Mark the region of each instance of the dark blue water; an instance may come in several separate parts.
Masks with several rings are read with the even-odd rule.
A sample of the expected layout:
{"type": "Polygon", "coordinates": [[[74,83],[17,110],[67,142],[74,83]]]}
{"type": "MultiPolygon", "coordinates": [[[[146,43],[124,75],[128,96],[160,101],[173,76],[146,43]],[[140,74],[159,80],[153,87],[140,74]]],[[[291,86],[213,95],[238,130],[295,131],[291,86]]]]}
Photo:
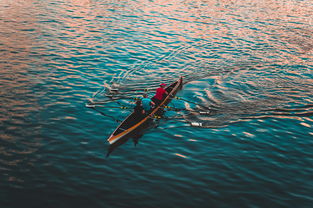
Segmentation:
{"type": "Polygon", "coordinates": [[[0,96],[1,100],[0,129],[0,207],[12,208],[23,207],[176,207],[313,207],[313,76],[312,5],[311,1],[291,0],[251,1],[131,0],[46,0],[2,0],[0,4],[0,96]],[[170,106],[187,110],[166,112],[165,118],[157,122],[156,127],[148,129],[140,139],[136,147],[131,139],[113,151],[110,157],[106,158],[108,144],[106,140],[119,124],[114,120],[123,120],[130,112],[115,107],[131,106],[129,98],[141,96],[145,89],[151,97],[160,82],[171,83],[182,75],[186,84],[177,95],[185,100],[173,100],[170,106]],[[89,98],[106,103],[94,109],[84,107],[89,98]],[[199,115],[199,111],[206,111],[209,106],[212,110],[210,115],[199,115]],[[200,123],[202,127],[192,127],[190,123],[200,123]],[[118,89],[119,93],[109,92],[111,88],[118,89]]]}

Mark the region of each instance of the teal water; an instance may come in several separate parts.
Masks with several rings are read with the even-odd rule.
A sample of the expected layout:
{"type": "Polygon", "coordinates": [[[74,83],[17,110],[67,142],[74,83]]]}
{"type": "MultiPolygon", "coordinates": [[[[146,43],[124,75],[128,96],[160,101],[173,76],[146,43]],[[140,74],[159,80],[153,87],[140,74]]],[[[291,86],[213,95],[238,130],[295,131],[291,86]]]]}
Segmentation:
{"type": "Polygon", "coordinates": [[[177,0],[169,1],[127,0],[46,0],[2,0],[0,4],[0,96],[1,100],[0,129],[0,207],[12,208],[19,207],[171,207],[313,207],[313,97],[313,56],[312,2],[299,0],[239,1],[209,0],[205,1],[177,0]],[[184,77],[185,85],[177,95],[186,100],[172,100],[171,106],[202,112],[207,106],[213,109],[210,115],[201,115],[187,111],[176,112],[170,111],[165,113],[166,118],[159,121],[156,127],[148,129],[140,139],[136,147],[131,139],[116,149],[106,158],[108,146],[106,139],[119,124],[114,120],[122,120],[131,112],[113,107],[130,106],[128,97],[138,97],[147,89],[150,96],[160,82],[171,83],[180,76],[184,77]],[[90,98],[107,103],[103,107],[99,106],[96,111],[84,106],[90,98]],[[111,88],[119,89],[119,93],[113,95],[114,101],[106,96],[111,88]],[[202,127],[189,126],[194,122],[201,123],[202,127]]]}

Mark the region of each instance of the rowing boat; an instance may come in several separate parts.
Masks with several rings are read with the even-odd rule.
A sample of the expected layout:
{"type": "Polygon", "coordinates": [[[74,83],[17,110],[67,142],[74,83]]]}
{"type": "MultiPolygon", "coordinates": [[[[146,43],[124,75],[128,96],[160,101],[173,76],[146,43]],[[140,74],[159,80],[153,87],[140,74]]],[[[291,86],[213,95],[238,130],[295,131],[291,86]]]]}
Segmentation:
{"type": "Polygon", "coordinates": [[[127,117],[115,130],[110,136],[107,141],[111,144],[113,144],[116,142],[120,139],[129,135],[140,129],[143,126],[153,119],[156,116],[162,116],[163,112],[164,112],[164,108],[171,100],[182,86],[182,77],[179,78],[179,79],[171,84],[167,87],[165,89],[168,93],[168,95],[164,98],[163,98],[162,102],[153,109],[150,114],[147,115],[142,117],[138,116],[138,114],[134,112],[127,117]]]}

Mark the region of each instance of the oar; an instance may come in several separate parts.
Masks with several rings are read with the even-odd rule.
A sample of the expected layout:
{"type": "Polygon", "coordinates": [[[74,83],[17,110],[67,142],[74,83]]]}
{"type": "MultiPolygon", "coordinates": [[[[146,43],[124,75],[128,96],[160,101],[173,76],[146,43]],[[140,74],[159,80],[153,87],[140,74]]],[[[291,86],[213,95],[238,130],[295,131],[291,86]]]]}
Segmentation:
{"type": "Polygon", "coordinates": [[[178,100],[182,100],[186,102],[194,104],[206,109],[211,110],[213,109],[210,107],[215,107],[213,106],[208,107],[203,105],[202,105],[198,103],[193,102],[182,98],[180,97],[174,96],[174,98],[178,100]]]}
{"type": "Polygon", "coordinates": [[[168,106],[164,106],[164,108],[176,111],[186,111],[199,113],[201,115],[209,115],[211,111],[199,111],[186,109],[182,108],[183,109],[177,108],[176,108],[168,106]]]}
{"type": "Polygon", "coordinates": [[[138,91],[142,91],[146,92],[151,90],[155,90],[151,88],[152,89],[147,88],[143,89],[129,89],[123,88],[125,89],[121,88],[119,89],[114,89],[114,91],[125,91],[130,92],[131,91],[135,92],[138,91]]]}
{"type": "Polygon", "coordinates": [[[104,106],[97,104],[86,104],[85,106],[89,108],[95,108],[96,106],[110,108],[126,109],[134,109],[131,107],[121,106],[117,107],[119,106],[104,106]]]}
{"type": "MultiPolygon", "coordinates": [[[[88,101],[90,102],[86,104],[85,103],[86,107],[91,107],[104,105],[111,102],[106,101],[100,102],[94,102],[91,100],[88,101]]],[[[136,98],[132,97],[133,98],[129,97],[127,98],[134,100],[138,101],[136,100],[141,100],[141,98],[135,97],[136,98]]],[[[116,102],[117,104],[122,105],[124,105],[117,101],[116,102]]],[[[114,101],[116,100],[112,99],[110,100],[114,101]]],[[[129,102],[132,103],[134,102],[129,102]]]]}
{"type": "Polygon", "coordinates": [[[203,123],[197,122],[192,122],[191,121],[190,126],[197,127],[203,127],[203,123]]]}
{"type": "Polygon", "coordinates": [[[112,108],[127,109],[131,109],[134,107],[127,107],[122,105],[123,104],[117,103],[121,105],[121,106],[116,107],[112,106],[103,106],[108,103],[110,102],[94,102],[91,100],[89,100],[89,103],[86,103],[85,106],[89,108],[93,108],[97,106],[101,107],[112,108]]]}
{"type": "Polygon", "coordinates": [[[93,107],[98,106],[102,106],[106,104],[107,103],[101,102],[95,102],[91,103],[86,103],[85,106],[90,108],[93,107]]]}

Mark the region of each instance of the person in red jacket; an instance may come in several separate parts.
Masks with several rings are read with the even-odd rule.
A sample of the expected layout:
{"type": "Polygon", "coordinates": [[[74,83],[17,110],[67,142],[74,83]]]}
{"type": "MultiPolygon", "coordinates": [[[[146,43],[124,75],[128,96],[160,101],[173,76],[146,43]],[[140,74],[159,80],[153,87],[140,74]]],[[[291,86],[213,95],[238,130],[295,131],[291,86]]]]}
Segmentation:
{"type": "Polygon", "coordinates": [[[152,98],[153,102],[157,104],[155,105],[159,105],[162,101],[167,94],[168,96],[168,92],[164,89],[166,85],[165,83],[161,83],[159,88],[157,88],[155,96],[152,98]]]}

